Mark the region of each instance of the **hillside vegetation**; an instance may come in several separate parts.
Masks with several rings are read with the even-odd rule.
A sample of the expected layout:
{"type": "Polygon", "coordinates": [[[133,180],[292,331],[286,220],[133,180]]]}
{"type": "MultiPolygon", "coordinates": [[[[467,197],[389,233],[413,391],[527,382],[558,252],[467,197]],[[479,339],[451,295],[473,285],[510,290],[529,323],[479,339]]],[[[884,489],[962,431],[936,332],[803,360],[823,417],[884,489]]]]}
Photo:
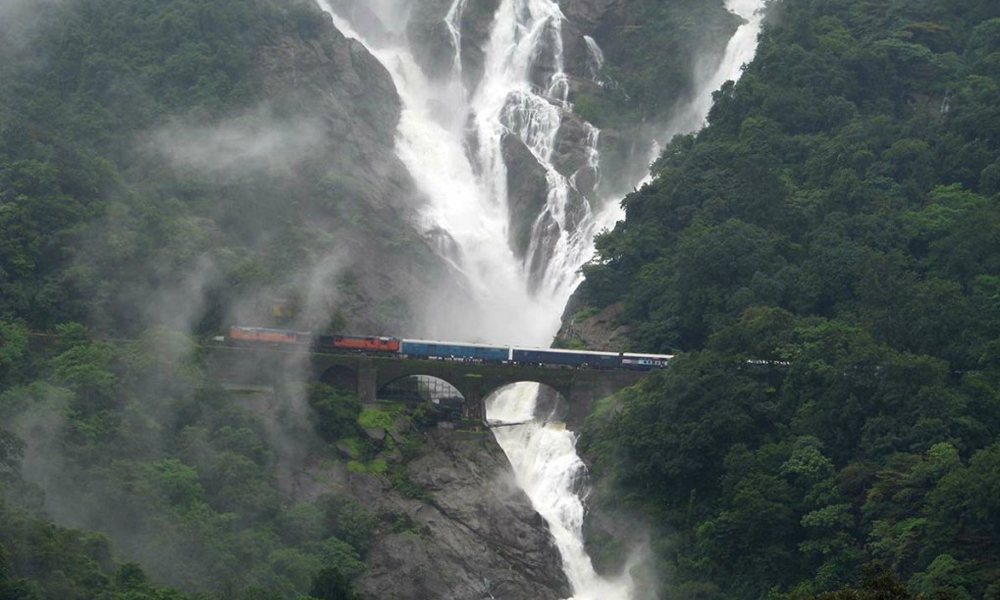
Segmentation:
{"type": "MultiPolygon", "coordinates": [[[[624,200],[628,218],[598,239],[598,258],[587,268],[583,296],[594,307],[621,302],[634,350],[682,353],[669,368],[625,395],[616,409],[593,416],[582,443],[608,488],[605,507],[621,500],[657,525],[652,542],[666,597],[745,599],[818,593],[858,582],[864,564],[881,564],[902,579],[910,593],[958,598],[997,598],[1000,585],[1000,309],[1000,4],[973,0],[933,1],[785,0],[772,4],[757,56],[738,82],[718,91],[706,130],[674,140],[655,165],[656,180],[624,200]]],[[[617,552],[596,524],[590,537],[600,554],[617,552]]]]}
{"type": "MultiPolygon", "coordinates": [[[[232,0],[12,2],[0,3],[0,599],[292,598],[306,595],[329,600],[350,598],[349,580],[363,571],[366,551],[381,516],[328,488],[307,498],[291,496],[280,480],[311,455],[336,462],[336,453],[312,433],[313,424],[333,440],[349,439],[361,470],[375,454],[360,435],[358,401],[327,388],[278,385],[275,415],[261,411],[259,396],[225,392],[186,333],[214,334],[230,319],[266,320],[274,297],[307,308],[307,291],[314,282],[342,295],[340,313],[321,302],[312,312],[323,323],[351,318],[393,323],[408,315],[397,297],[369,300],[364,278],[346,269],[315,272],[335,250],[368,235],[371,257],[401,256],[407,232],[392,228],[388,197],[366,204],[374,188],[402,195],[400,177],[369,185],[344,173],[366,178],[367,170],[347,168],[391,143],[396,118],[393,91],[373,87],[389,78],[362,55],[344,57],[351,49],[311,1],[232,0]],[[372,123],[335,122],[319,95],[347,114],[363,102],[372,123]],[[364,87],[336,80],[369,68],[364,87]],[[350,310],[363,303],[368,315],[350,310]]],[[[407,249],[408,257],[423,256],[416,246],[407,249]]]]}
{"type": "Polygon", "coordinates": [[[422,268],[430,281],[435,273],[430,253],[405,224],[400,207],[409,201],[406,174],[391,153],[399,102],[385,69],[333,29],[328,19],[310,0],[251,0],[83,2],[79,1],[9,2],[0,24],[0,317],[20,319],[36,330],[49,330],[60,322],[79,321],[105,332],[133,337],[153,324],[210,333],[233,318],[264,324],[269,316],[268,303],[276,298],[298,306],[313,326],[352,319],[370,330],[392,324],[398,331],[409,314],[402,297],[414,291],[405,275],[393,278],[395,289],[375,281],[344,248],[360,248],[390,276],[422,268]]]}
{"type": "Polygon", "coordinates": [[[278,382],[273,394],[225,391],[199,358],[189,337],[163,330],[151,330],[129,345],[91,340],[79,324],[58,328],[59,340],[41,350],[29,350],[27,333],[18,327],[0,327],[0,377],[6,383],[0,394],[0,421],[21,438],[0,429],[0,598],[27,600],[47,598],[185,598],[189,597],[247,599],[294,598],[309,593],[321,600],[341,600],[349,596],[349,580],[365,570],[364,560],[375,530],[386,516],[358,504],[333,486],[317,483],[313,494],[289,494],[287,479],[316,466],[305,462],[308,455],[334,469],[338,459],[311,430],[314,426],[328,441],[347,440],[359,461],[372,459],[381,446],[367,439],[360,430],[364,415],[357,400],[325,386],[278,382]],[[312,421],[304,417],[306,402],[316,410],[312,421]],[[55,526],[50,518],[84,530],[55,526]],[[166,583],[187,593],[163,588],[166,583]],[[277,406],[262,411],[260,403],[277,406]]]}

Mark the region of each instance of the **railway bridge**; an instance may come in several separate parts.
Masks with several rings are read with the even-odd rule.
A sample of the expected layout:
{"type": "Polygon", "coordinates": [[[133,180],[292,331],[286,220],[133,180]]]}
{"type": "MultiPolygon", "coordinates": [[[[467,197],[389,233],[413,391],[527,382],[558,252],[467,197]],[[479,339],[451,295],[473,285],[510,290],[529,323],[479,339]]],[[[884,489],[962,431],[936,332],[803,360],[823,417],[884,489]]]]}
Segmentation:
{"type": "Polygon", "coordinates": [[[344,354],[311,353],[253,348],[212,347],[208,359],[222,378],[237,383],[273,383],[275,377],[313,380],[355,390],[361,402],[372,403],[384,395],[395,383],[413,376],[426,376],[443,380],[455,388],[464,399],[463,418],[481,420],[485,418],[485,399],[501,388],[518,382],[535,382],[550,387],[560,394],[567,404],[566,421],[571,424],[580,424],[596,401],[638,382],[649,373],[642,371],[581,369],[482,363],[344,354]]]}

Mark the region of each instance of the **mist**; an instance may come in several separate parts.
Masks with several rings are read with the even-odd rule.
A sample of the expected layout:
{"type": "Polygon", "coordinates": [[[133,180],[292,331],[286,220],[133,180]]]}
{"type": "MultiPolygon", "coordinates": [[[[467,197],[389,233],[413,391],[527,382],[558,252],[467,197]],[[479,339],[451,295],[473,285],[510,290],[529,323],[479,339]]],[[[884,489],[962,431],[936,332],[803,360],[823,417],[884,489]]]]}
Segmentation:
{"type": "MultiPolygon", "coordinates": [[[[24,50],[32,41],[46,20],[48,13],[70,2],[70,0],[0,0],[0,51],[5,49],[17,51],[24,50]]],[[[18,58],[24,60],[24,56],[18,58]]]]}
{"type": "Polygon", "coordinates": [[[210,126],[178,124],[161,128],[152,133],[144,146],[146,150],[164,158],[175,168],[189,169],[209,175],[234,177],[264,171],[273,176],[290,175],[295,169],[321,149],[326,140],[323,123],[319,118],[303,116],[281,119],[275,118],[267,107],[262,107],[250,113],[226,119],[210,126]]]}

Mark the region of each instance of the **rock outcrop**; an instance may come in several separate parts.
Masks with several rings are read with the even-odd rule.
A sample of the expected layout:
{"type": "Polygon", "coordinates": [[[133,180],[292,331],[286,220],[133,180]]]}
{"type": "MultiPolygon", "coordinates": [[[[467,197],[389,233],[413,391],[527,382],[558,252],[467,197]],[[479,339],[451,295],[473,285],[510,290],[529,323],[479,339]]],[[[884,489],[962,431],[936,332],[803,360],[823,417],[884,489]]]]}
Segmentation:
{"type": "Polygon", "coordinates": [[[375,540],[367,558],[368,569],[355,586],[361,597],[373,600],[463,600],[474,598],[557,600],[571,593],[545,521],[535,512],[525,494],[516,487],[506,457],[490,434],[461,433],[444,429],[428,430],[421,456],[406,464],[406,476],[427,493],[427,501],[404,498],[383,477],[349,473],[351,496],[384,514],[393,514],[407,524],[406,531],[381,535],[375,540]]]}
{"type": "Polygon", "coordinates": [[[552,163],[558,172],[571,181],[578,192],[585,197],[592,198],[598,182],[599,174],[590,163],[591,152],[597,150],[592,143],[597,131],[574,113],[565,110],[562,115],[562,120],[553,151],[552,163]]]}
{"type": "Polygon", "coordinates": [[[475,89],[482,77],[485,57],[484,45],[489,38],[491,28],[500,0],[469,0],[462,17],[462,60],[464,77],[467,89],[475,89]]]}
{"type": "Polygon", "coordinates": [[[577,311],[578,307],[572,299],[563,316],[562,325],[556,337],[556,345],[562,347],[583,347],[594,350],[619,352],[627,348],[628,328],[618,323],[618,316],[625,307],[622,303],[614,303],[598,311],[585,309],[577,311]]]}
{"type": "Polygon", "coordinates": [[[427,76],[433,79],[443,79],[453,72],[456,50],[453,38],[446,22],[447,16],[454,0],[421,0],[414,3],[407,29],[407,37],[414,52],[414,56],[427,76]]]}
{"type": "Polygon", "coordinates": [[[563,28],[563,43],[565,60],[567,71],[579,77],[588,77],[588,49],[584,36],[589,36],[601,43],[609,39],[618,27],[626,22],[625,0],[559,0],[560,7],[567,20],[563,28]]]}
{"type": "Polygon", "coordinates": [[[509,231],[509,242],[516,255],[522,258],[526,256],[529,248],[535,223],[546,206],[548,185],[545,169],[540,165],[531,152],[515,135],[506,134],[502,140],[504,161],[507,167],[507,182],[510,220],[509,231]]]}
{"type": "Polygon", "coordinates": [[[474,90],[482,77],[484,62],[484,45],[489,38],[491,25],[500,2],[496,0],[466,0],[457,23],[460,34],[459,48],[456,48],[452,34],[445,20],[453,6],[460,7],[454,0],[420,0],[414,3],[407,27],[407,35],[416,59],[426,74],[433,79],[444,79],[454,72],[456,51],[460,52],[460,64],[464,83],[467,90],[474,90]]]}

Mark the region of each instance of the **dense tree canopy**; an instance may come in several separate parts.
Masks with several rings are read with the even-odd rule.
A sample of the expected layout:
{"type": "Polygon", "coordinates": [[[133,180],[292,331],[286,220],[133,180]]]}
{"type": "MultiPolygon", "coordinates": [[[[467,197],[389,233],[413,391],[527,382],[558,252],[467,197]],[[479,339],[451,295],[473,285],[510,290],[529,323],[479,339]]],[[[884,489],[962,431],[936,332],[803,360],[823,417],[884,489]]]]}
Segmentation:
{"type": "Polygon", "coordinates": [[[330,491],[308,499],[284,496],[276,479],[291,444],[273,432],[299,426],[296,451],[335,454],[308,431],[313,424],[331,443],[346,439],[360,461],[375,453],[358,438],[358,399],[319,385],[309,390],[278,386],[277,397],[300,410],[298,422],[285,415],[262,415],[246,397],[226,392],[210,372],[188,332],[215,333],[239,297],[258,303],[310,265],[309,252],[329,247],[330,231],[305,226],[322,220],[304,206],[303,196],[329,205],[345,193],[332,171],[304,162],[288,167],[261,159],[246,168],[206,168],[175,161],[173,145],[190,147],[183,137],[210,130],[236,148],[268,128],[296,127],[293,90],[267,91],[262,73],[261,49],[282,39],[328,51],[321,41],[330,30],[313,1],[234,0],[104,1],[91,2],[4,2],[0,8],[0,599],[101,598],[157,600],[199,598],[256,599],[305,597],[314,588],[330,596],[332,580],[346,593],[359,572],[378,518],[367,509],[330,491]],[[309,399],[316,405],[317,422],[307,420],[309,399]]]}
{"type": "MultiPolygon", "coordinates": [[[[232,592],[229,597],[256,597],[252,589],[267,590],[267,597],[293,597],[307,593],[323,569],[337,574],[342,587],[361,571],[377,516],[344,497],[329,493],[309,501],[290,501],[280,493],[274,474],[289,451],[277,430],[294,428],[295,423],[270,423],[242,399],[224,391],[205,369],[187,336],[160,329],[151,330],[129,345],[92,340],[79,324],[62,325],[58,342],[35,354],[34,379],[20,386],[5,378],[0,386],[0,421],[28,442],[0,428],[0,553],[0,574],[6,573],[19,598],[132,598],[131,590],[141,589],[150,598],[182,598],[181,594],[154,586],[151,581],[168,582],[188,591],[232,592]],[[40,489],[20,475],[22,459],[31,479],[45,488],[44,509],[78,526],[108,535],[59,528],[35,512],[41,503],[40,489]],[[117,565],[112,557],[129,557],[139,563],[117,565]]],[[[360,407],[347,398],[345,410],[316,419],[315,426],[333,441],[355,436],[360,407]]],[[[307,402],[307,390],[288,385],[277,392],[288,406],[307,402]]],[[[316,385],[310,395],[330,399],[339,393],[316,385]]],[[[300,432],[300,445],[319,444],[319,439],[300,432]]],[[[353,441],[362,454],[367,451],[359,440],[353,441]]]]}
{"type": "Polygon", "coordinates": [[[627,219],[598,239],[598,258],[585,269],[584,297],[596,307],[621,301],[634,350],[683,353],[669,368],[620,398],[619,410],[594,416],[582,441],[598,472],[660,527],[653,544],[665,576],[665,597],[752,599],[792,592],[809,595],[856,583],[865,563],[880,563],[898,574],[911,594],[995,598],[1000,582],[992,566],[1000,562],[997,443],[1000,432],[998,282],[1000,247],[1000,70],[1000,4],[974,1],[896,2],[786,0],[772,5],[756,59],[717,93],[706,130],[674,140],[655,165],[656,180],[624,200],[627,219]]]}
{"type": "MultiPolygon", "coordinates": [[[[738,83],[722,86],[704,132],[674,139],[655,165],[655,181],[624,200],[628,219],[598,239],[598,259],[586,268],[585,299],[596,307],[621,301],[634,349],[684,354],[589,422],[582,444],[599,475],[619,486],[596,503],[641,510],[654,526],[651,540],[665,597],[746,600],[783,595],[825,598],[1000,597],[1000,145],[1000,6],[993,0],[783,0],[772,4],[757,56],[738,83]],[[869,562],[884,565],[893,575],[860,575],[869,562]]],[[[188,596],[349,598],[379,516],[333,493],[308,502],[286,502],[274,479],[281,455],[260,415],[214,381],[189,338],[155,323],[213,332],[237,297],[280,288],[331,234],[302,224],[355,197],[357,182],[307,161],[291,173],[212,171],[170,167],[149,146],[177,141],[164,132],[217,126],[235,113],[242,129],[289,123],[293,99],[265,94],[254,50],[282,35],[319,43],[318,10],[307,0],[118,0],[87,2],[14,2],[0,25],[0,598],[179,599],[188,596]],[[39,509],[44,506],[81,529],[58,528],[39,509]],[[93,330],[135,338],[125,343],[90,338],[93,330]],[[47,482],[47,499],[22,475],[29,470],[33,480],[47,482]],[[188,291],[205,301],[196,307],[176,300],[188,291]]],[[[717,32],[734,27],[714,2],[629,0],[630,23],[607,37],[609,61],[602,88],[579,94],[578,111],[601,126],[665,115],[691,83],[689,69],[701,30],[689,26],[665,43],[650,32],[705,18],[717,32]]],[[[384,473],[409,498],[424,494],[356,436],[360,426],[388,415],[364,415],[356,399],[326,386],[278,388],[311,406],[321,437],[354,457],[346,468],[384,473]]],[[[362,210],[344,220],[387,244],[411,250],[362,210]]],[[[353,289],[354,278],[329,283],[353,289]]]]}

